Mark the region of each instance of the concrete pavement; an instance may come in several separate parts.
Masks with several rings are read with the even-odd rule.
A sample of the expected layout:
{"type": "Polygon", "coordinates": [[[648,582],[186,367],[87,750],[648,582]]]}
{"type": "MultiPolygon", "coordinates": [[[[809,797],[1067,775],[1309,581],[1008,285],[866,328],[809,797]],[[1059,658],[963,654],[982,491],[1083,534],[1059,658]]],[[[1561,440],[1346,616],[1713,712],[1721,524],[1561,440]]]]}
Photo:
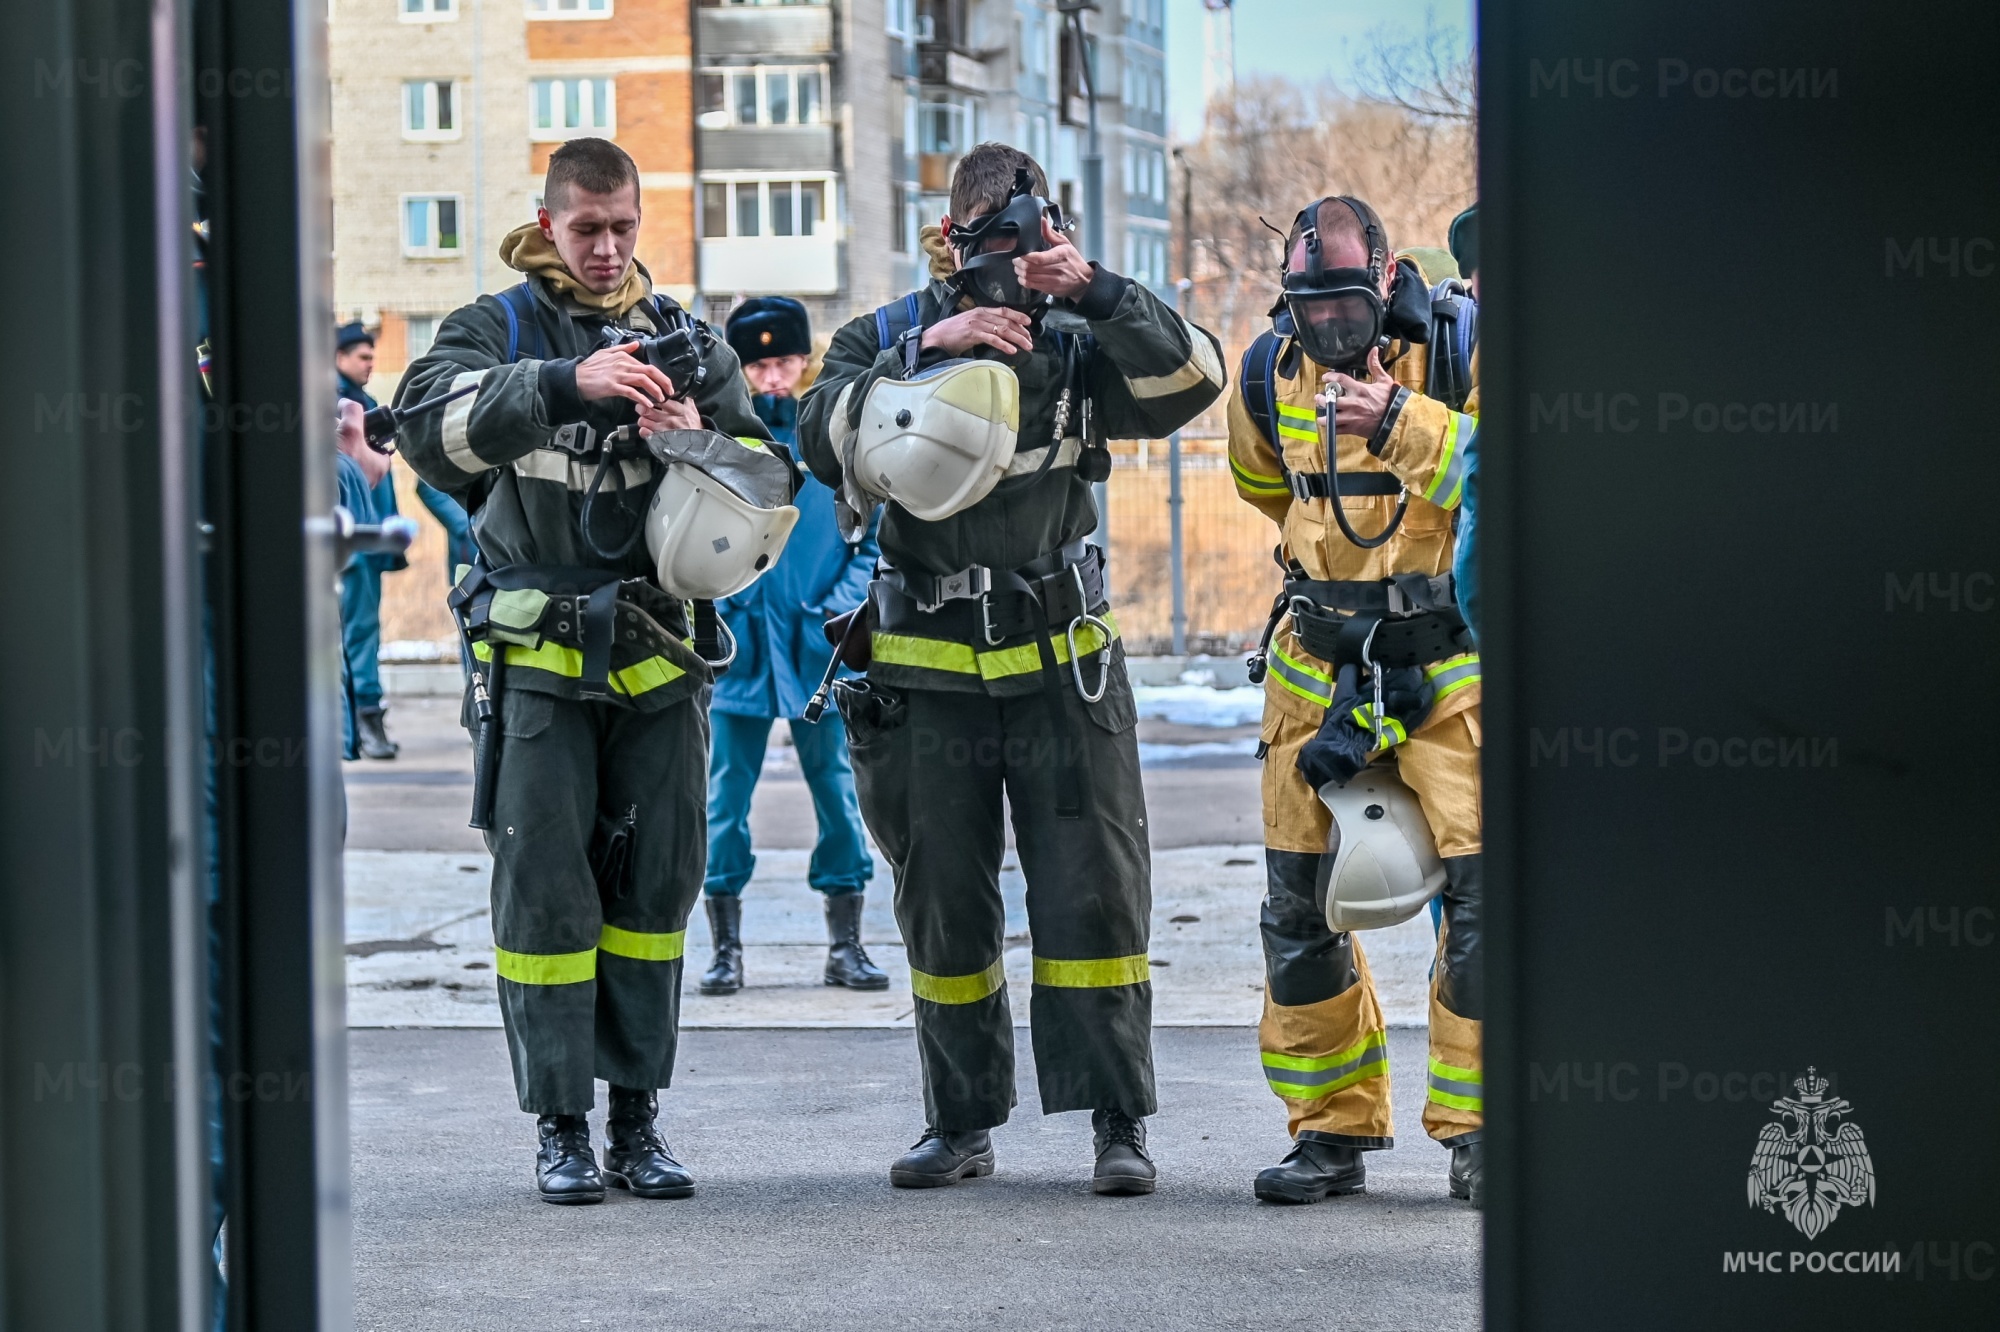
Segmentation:
{"type": "Polygon", "coordinates": [[[912,1037],[900,1031],[690,1031],[683,1040],[676,1087],[664,1096],[663,1127],[699,1186],[685,1202],[643,1202],[615,1192],[603,1206],[558,1209],[532,1194],[532,1122],[515,1107],[500,1033],[474,1030],[358,1031],[350,1034],[356,1326],[369,1332],[476,1332],[583,1328],[1022,1329],[1366,1328],[1446,1332],[1478,1326],[1479,1216],[1445,1196],[1446,1153],[1425,1139],[1417,1122],[1424,1056],[1421,1032],[1391,1033],[1399,1147],[1371,1155],[1368,1193],[1298,1209],[1256,1204],[1248,1181],[1286,1145],[1281,1109],[1262,1085],[1251,1031],[1209,1028],[1156,1031],[1161,1111],[1150,1123],[1162,1184],[1151,1198],[1101,1199],[1088,1193],[1088,1116],[1038,1114],[1028,1042],[1020,1041],[1020,1109],[995,1135],[1000,1167],[993,1178],[930,1192],[891,1190],[885,1167],[920,1131],[921,1112],[912,1037]]]}

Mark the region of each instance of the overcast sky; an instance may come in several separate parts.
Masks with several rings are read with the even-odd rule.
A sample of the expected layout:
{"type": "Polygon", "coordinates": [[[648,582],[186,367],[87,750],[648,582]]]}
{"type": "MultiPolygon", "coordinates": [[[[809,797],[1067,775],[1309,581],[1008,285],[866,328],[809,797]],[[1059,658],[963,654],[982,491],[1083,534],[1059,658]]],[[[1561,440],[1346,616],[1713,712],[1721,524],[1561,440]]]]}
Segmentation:
{"type": "MultiPolygon", "coordinates": [[[[1469,34],[1473,26],[1473,0],[1236,0],[1235,55],[1237,74],[1272,73],[1312,82],[1329,74],[1338,82],[1349,82],[1369,37],[1384,29],[1396,35],[1414,36],[1422,33],[1428,13],[1438,26],[1469,34]]],[[[1202,114],[1203,0],[1167,0],[1169,81],[1174,137],[1185,140],[1197,135],[1202,114]]]]}

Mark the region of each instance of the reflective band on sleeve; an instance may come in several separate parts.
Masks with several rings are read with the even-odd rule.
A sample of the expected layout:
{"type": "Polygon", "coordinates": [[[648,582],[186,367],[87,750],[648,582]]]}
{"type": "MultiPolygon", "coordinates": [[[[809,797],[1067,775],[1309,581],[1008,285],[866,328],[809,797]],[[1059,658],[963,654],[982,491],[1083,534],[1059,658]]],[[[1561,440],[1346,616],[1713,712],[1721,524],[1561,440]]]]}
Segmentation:
{"type": "Polygon", "coordinates": [[[1333,697],[1333,683],[1331,675],[1305,663],[1292,659],[1280,648],[1273,644],[1269,659],[1272,677],[1288,690],[1322,707],[1330,707],[1333,697]]]}
{"type": "Polygon", "coordinates": [[[1233,457],[1229,460],[1232,473],[1239,489],[1256,494],[1284,496],[1290,494],[1290,489],[1282,477],[1266,475],[1250,471],[1233,457]]]}
{"type": "Polygon", "coordinates": [[[1386,1031],[1370,1032],[1356,1045],[1326,1056],[1308,1057],[1265,1052],[1262,1060],[1268,1083],[1277,1095],[1293,1099],[1313,1099],[1329,1095],[1370,1077],[1383,1075],[1387,1070],[1386,1031]]]}
{"type": "Polygon", "coordinates": [[[1226,381],[1213,345],[1205,335],[1183,323],[1181,328],[1191,343],[1190,359],[1176,370],[1166,375],[1136,377],[1127,377],[1126,383],[1135,399],[1143,400],[1165,396],[1190,389],[1205,383],[1219,387],[1226,381]]]}
{"type": "Polygon", "coordinates": [[[911,967],[912,991],[916,997],[936,1004],[959,1005],[974,1003],[984,999],[1001,989],[1005,982],[1004,959],[996,959],[990,966],[978,973],[955,976],[934,976],[911,967]]]}
{"type": "Polygon", "coordinates": [[[597,953],[595,949],[563,954],[531,954],[517,953],[495,947],[495,970],[499,977],[521,984],[532,985],[563,985],[589,981],[595,978],[597,953]]]}
{"type": "Polygon", "coordinates": [[[1442,1063],[1433,1057],[1429,1060],[1428,1079],[1428,1097],[1432,1101],[1450,1108],[1483,1113],[1483,1075],[1481,1070],[1455,1067],[1442,1063]]]}
{"type": "MultiPolygon", "coordinates": [[[[453,401],[444,406],[441,428],[443,446],[446,457],[462,471],[472,475],[484,474],[492,466],[479,458],[473,449],[469,437],[469,418],[482,393],[476,390],[466,396],[453,401]]],[[[456,391],[482,381],[484,372],[468,371],[455,376],[445,392],[456,391]]]]}
{"type": "MultiPolygon", "coordinates": [[[[582,653],[577,649],[545,641],[539,648],[509,645],[506,658],[507,665],[539,669],[568,678],[580,679],[582,675],[582,653]]],[[[658,654],[610,673],[610,681],[617,691],[633,698],[684,676],[685,670],[658,654]]],[[[473,644],[474,657],[481,661],[490,660],[491,645],[483,642],[473,644]]]]}
{"type": "Polygon", "coordinates": [[[1280,437],[1307,442],[1318,442],[1320,437],[1316,410],[1311,407],[1301,407],[1279,402],[1277,406],[1277,429],[1280,437]]]}
{"type": "Polygon", "coordinates": [[[1435,687],[1434,701],[1441,701],[1452,693],[1481,681],[1481,663],[1477,653],[1454,656],[1428,665],[1424,669],[1425,676],[1435,687]]]}
{"type": "MultiPolygon", "coordinates": [[[[1047,457],[1043,449],[1036,449],[1028,451],[1018,451],[1003,472],[1003,478],[1032,474],[1042,470],[1047,457]]],[[[1057,447],[1056,458],[1046,463],[1049,470],[1075,466],[1082,447],[1081,438],[1070,437],[1063,440],[1057,447]]]]}
{"type": "Polygon", "coordinates": [[[1037,956],[1033,957],[1033,980],[1036,985],[1060,988],[1106,988],[1142,983],[1150,980],[1149,958],[1144,953],[1125,957],[1102,959],[1053,959],[1037,956]]]}
{"type": "Polygon", "coordinates": [[[1423,493],[1423,498],[1441,508],[1452,509],[1457,507],[1462,497],[1463,473],[1469,445],[1478,427],[1478,419],[1456,412],[1450,412],[1436,472],[1430,484],[1423,493]]]}
{"type": "Polygon", "coordinates": [[[601,951],[623,957],[643,961],[671,961],[681,958],[684,952],[685,930],[668,933],[651,933],[631,931],[607,924],[602,927],[599,946],[601,951]]]}

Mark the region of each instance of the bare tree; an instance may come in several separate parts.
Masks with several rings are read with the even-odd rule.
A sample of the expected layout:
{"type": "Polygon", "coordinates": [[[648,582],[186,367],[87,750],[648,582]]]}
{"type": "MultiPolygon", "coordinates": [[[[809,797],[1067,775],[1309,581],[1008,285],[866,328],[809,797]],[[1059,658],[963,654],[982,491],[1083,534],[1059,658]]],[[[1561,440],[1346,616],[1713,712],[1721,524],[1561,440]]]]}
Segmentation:
{"type": "Polygon", "coordinates": [[[1363,63],[1360,85],[1360,98],[1396,108],[1421,121],[1452,121],[1468,125],[1476,123],[1477,107],[1476,70],[1470,48],[1458,33],[1439,28],[1428,16],[1422,37],[1397,40],[1379,30],[1371,36],[1368,59],[1363,63]]]}

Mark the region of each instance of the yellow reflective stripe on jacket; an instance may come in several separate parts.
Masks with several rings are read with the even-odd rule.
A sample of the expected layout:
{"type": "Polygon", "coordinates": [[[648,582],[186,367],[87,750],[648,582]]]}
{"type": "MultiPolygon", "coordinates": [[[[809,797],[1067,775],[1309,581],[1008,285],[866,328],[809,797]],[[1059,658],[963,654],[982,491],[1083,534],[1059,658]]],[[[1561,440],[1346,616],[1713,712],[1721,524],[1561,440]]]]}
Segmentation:
{"type": "Polygon", "coordinates": [[[1273,495],[1288,495],[1291,491],[1282,476],[1269,476],[1251,471],[1232,456],[1229,460],[1232,473],[1239,488],[1256,494],[1273,495]]]}
{"type": "MultiPolygon", "coordinates": [[[[582,654],[580,650],[557,643],[546,641],[537,648],[509,644],[505,661],[508,666],[523,666],[542,670],[571,679],[582,678],[582,654]]],[[[609,672],[609,681],[616,690],[629,696],[637,696],[682,677],[686,671],[657,653],[628,667],[609,672]]],[[[480,642],[473,644],[474,657],[482,661],[490,660],[491,644],[480,642]]]]}
{"type": "MultiPolygon", "coordinates": [[[[987,651],[975,651],[972,645],[950,640],[876,631],[871,638],[872,657],[881,663],[973,675],[989,681],[1033,672],[1042,668],[1039,647],[1035,642],[987,651]]],[[[1108,640],[1094,626],[1084,625],[1077,633],[1078,646],[1086,656],[1100,651],[1119,636],[1116,618],[1108,611],[1100,617],[1113,630],[1108,640]]],[[[1057,664],[1069,663],[1068,637],[1058,629],[1051,637],[1057,664]]]]}
{"type": "Polygon", "coordinates": [[[534,954],[518,953],[495,947],[495,971],[501,978],[527,985],[562,985],[589,981],[595,978],[597,953],[595,949],[559,954],[534,954]]]}
{"type": "Polygon", "coordinates": [[[1478,426],[1477,420],[1458,412],[1450,412],[1435,474],[1421,497],[1443,509],[1455,509],[1461,500],[1467,447],[1478,426]]]}
{"type": "Polygon", "coordinates": [[[961,1005],[980,1001],[1001,989],[1005,982],[1004,959],[996,959],[989,967],[977,973],[954,976],[936,976],[910,968],[912,990],[916,997],[936,1004],[961,1005]]]}
{"type": "Polygon", "coordinates": [[[1302,407],[1280,402],[1277,406],[1276,428],[1280,437],[1317,443],[1320,437],[1316,410],[1312,407],[1302,407]]]}
{"type": "Polygon", "coordinates": [[[1445,1064],[1433,1057],[1429,1060],[1428,1079],[1428,1098],[1432,1101],[1450,1108],[1483,1113],[1483,1074],[1481,1070],[1461,1068],[1445,1064]]]}
{"type": "Polygon", "coordinates": [[[1276,1094],[1293,1099],[1313,1099],[1331,1094],[1367,1078],[1384,1074],[1387,1070],[1386,1031],[1368,1033],[1358,1044],[1326,1056],[1308,1057],[1264,1051],[1262,1060],[1268,1083],[1276,1094]]]}
{"type": "Polygon", "coordinates": [[[1446,658],[1424,666],[1424,673],[1435,689],[1434,702],[1440,701],[1461,689],[1480,682],[1482,677],[1480,658],[1476,652],[1446,658]]]}
{"type": "Polygon", "coordinates": [[[1333,678],[1326,672],[1290,657],[1274,642],[1268,662],[1272,676],[1286,689],[1322,707],[1330,707],[1333,697],[1333,678]]]}
{"type": "Polygon", "coordinates": [[[1053,959],[1037,956],[1033,957],[1033,981],[1037,985],[1061,988],[1107,988],[1141,983],[1150,980],[1149,958],[1144,953],[1124,957],[1100,959],[1053,959]]]}
{"type": "Polygon", "coordinates": [[[606,953],[642,961],[671,961],[681,958],[684,952],[685,930],[667,933],[654,933],[631,931],[607,924],[602,927],[599,948],[606,953]]]}

